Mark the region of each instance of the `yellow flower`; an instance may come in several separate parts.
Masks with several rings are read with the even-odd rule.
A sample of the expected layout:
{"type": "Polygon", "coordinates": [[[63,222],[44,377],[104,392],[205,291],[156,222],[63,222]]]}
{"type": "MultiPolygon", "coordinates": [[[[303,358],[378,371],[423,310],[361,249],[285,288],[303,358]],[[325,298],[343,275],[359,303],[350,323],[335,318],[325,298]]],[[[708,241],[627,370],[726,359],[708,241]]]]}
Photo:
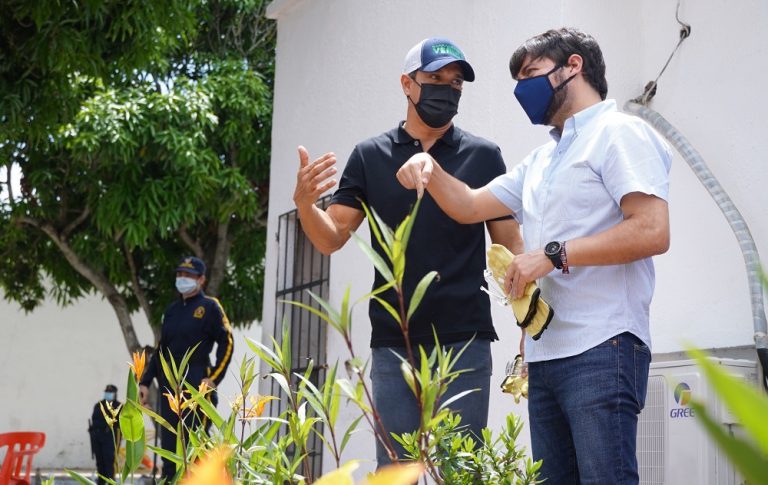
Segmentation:
{"type": "Polygon", "coordinates": [[[265,396],[257,395],[256,397],[252,396],[248,397],[253,407],[246,409],[246,418],[250,418],[259,417],[263,414],[266,403],[277,398],[273,396],[265,396]]]}
{"type": "Polygon", "coordinates": [[[188,475],[181,481],[181,485],[232,485],[233,481],[226,467],[226,464],[231,452],[230,449],[224,446],[220,446],[211,450],[197,463],[192,466],[188,475]]]}
{"type": "Polygon", "coordinates": [[[423,464],[418,463],[411,463],[406,465],[394,464],[380,468],[375,474],[370,476],[364,485],[409,485],[417,482],[424,470],[423,464]]]}
{"type": "Polygon", "coordinates": [[[117,420],[122,404],[116,407],[118,408],[113,408],[112,403],[106,400],[106,410],[102,401],[100,401],[99,404],[101,412],[108,426],[112,428],[117,420]]]}
{"type": "Polygon", "coordinates": [[[144,349],[140,355],[137,351],[133,352],[133,363],[129,363],[129,367],[133,370],[137,381],[140,381],[144,371],[146,358],[144,349]]]}
{"type": "Polygon", "coordinates": [[[240,394],[235,398],[234,402],[230,402],[230,406],[233,412],[239,412],[243,404],[244,399],[242,394],[240,394]]]}
{"type": "Polygon", "coordinates": [[[177,398],[176,396],[169,393],[163,393],[167,398],[169,406],[174,413],[181,416],[181,411],[188,407],[191,401],[188,400],[182,395],[177,398]]]}
{"type": "Polygon", "coordinates": [[[316,485],[353,485],[353,481],[352,472],[359,467],[359,463],[355,460],[342,465],[339,469],[330,472],[322,476],[322,477],[313,483],[316,485]]]}

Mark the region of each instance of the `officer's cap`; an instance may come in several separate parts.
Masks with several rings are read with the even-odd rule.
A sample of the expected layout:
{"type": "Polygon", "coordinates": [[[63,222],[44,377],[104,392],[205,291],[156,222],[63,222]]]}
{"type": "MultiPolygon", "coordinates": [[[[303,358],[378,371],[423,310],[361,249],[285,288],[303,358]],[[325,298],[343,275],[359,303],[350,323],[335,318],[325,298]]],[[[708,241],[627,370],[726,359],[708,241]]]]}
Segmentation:
{"type": "Polygon", "coordinates": [[[193,274],[200,276],[205,275],[206,271],[206,266],[204,262],[200,259],[196,257],[192,256],[188,256],[181,260],[176,268],[175,272],[185,272],[193,274]]]}

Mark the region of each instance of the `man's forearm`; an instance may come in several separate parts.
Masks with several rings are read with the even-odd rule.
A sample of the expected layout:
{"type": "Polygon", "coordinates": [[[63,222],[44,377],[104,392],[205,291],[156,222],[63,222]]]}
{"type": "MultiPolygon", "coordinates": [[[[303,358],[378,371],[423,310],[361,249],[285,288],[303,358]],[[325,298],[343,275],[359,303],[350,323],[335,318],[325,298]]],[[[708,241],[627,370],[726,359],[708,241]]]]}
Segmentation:
{"type": "Polygon", "coordinates": [[[450,217],[460,223],[472,223],[484,221],[485,217],[480,217],[475,207],[473,190],[463,182],[444,171],[437,162],[435,162],[433,172],[427,186],[427,190],[442,210],[450,217]]]}
{"type": "Polygon", "coordinates": [[[317,249],[323,254],[328,255],[342,247],[349,237],[348,232],[345,236],[340,232],[330,215],[313,204],[297,208],[303,231],[317,249]]]}
{"type": "Polygon", "coordinates": [[[610,229],[594,235],[575,239],[567,242],[566,249],[569,265],[578,266],[585,266],[623,264],[664,253],[668,250],[670,241],[669,223],[667,203],[663,200],[648,196],[642,200],[643,210],[635,212],[620,223],[610,229]]]}

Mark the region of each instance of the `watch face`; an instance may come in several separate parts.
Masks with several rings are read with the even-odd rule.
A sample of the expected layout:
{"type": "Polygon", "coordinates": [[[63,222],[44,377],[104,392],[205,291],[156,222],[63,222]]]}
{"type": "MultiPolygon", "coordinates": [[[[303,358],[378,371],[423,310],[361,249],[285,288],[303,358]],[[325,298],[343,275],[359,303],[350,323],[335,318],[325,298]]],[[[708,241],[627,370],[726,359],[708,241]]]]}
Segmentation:
{"type": "Polygon", "coordinates": [[[547,244],[544,249],[545,254],[550,255],[559,255],[560,249],[561,249],[561,245],[560,243],[556,241],[552,241],[547,244]]]}

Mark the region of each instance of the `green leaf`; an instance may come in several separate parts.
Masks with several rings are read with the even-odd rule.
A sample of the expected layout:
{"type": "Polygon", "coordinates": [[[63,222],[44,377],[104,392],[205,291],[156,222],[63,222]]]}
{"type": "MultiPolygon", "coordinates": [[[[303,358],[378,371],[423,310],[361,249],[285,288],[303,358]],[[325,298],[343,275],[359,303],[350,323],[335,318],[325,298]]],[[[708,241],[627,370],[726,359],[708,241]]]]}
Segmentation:
{"type": "Polygon", "coordinates": [[[395,286],[396,282],[394,279],[377,288],[371,292],[366,294],[355,301],[355,304],[359,303],[372,297],[378,295],[387,290],[395,286]]]}
{"type": "Polygon", "coordinates": [[[282,303],[284,303],[299,307],[317,316],[325,321],[335,329],[341,333],[341,329],[338,323],[333,320],[326,314],[317,309],[306,304],[300,302],[294,301],[283,300],[282,303]]]}
{"type": "Polygon", "coordinates": [[[400,225],[397,232],[400,233],[400,237],[398,239],[401,241],[404,248],[407,247],[413,227],[422,199],[417,199],[417,200],[411,212],[404,220],[400,225]]]}
{"type": "Polygon", "coordinates": [[[394,282],[395,280],[392,272],[387,264],[375,250],[355,232],[351,231],[350,233],[352,238],[363,251],[382,276],[387,282],[394,282]]]}
{"type": "Polygon", "coordinates": [[[466,390],[457,394],[442,402],[438,409],[448,408],[449,405],[454,402],[471,393],[480,391],[480,388],[466,390]]]}
{"type": "Polygon", "coordinates": [[[218,412],[209,399],[209,395],[204,395],[199,392],[197,388],[185,381],[185,387],[190,394],[190,398],[198,405],[200,409],[216,428],[220,428],[224,424],[225,420],[218,412]]]}
{"type": "MultiPolygon", "coordinates": [[[[366,203],[361,203],[364,211],[368,219],[372,234],[382,248],[389,259],[392,260],[392,255],[390,249],[393,240],[390,228],[385,224],[381,220],[376,212],[369,209],[366,203]],[[384,231],[384,235],[382,235],[382,231],[384,231]]],[[[354,231],[350,234],[355,234],[354,231]]]]}
{"type": "Polygon", "coordinates": [[[346,447],[350,438],[357,428],[360,421],[364,416],[362,414],[356,418],[350,425],[346,430],[340,443],[339,452],[342,453],[346,447]]]}
{"type": "MultiPolygon", "coordinates": [[[[176,430],[167,420],[149,408],[145,407],[142,407],[141,410],[159,424],[170,431],[175,434],[176,430]]],[[[164,396],[161,398],[165,398],[164,396]]]]}
{"type": "Polygon", "coordinates": [[[341,315],[331,306],[329,302],[324,299],[310,290],[307,290],[307,292],[327,313],[330,319],[336,322],[340,322],[341,315]]]}
{"type": "Polygon", "coordinates": [[[691,349],[689,353],[701,367],[717,394],[737,420],[760,448],[763,455],[768,455],[768,422],[765,418],[768,411],[768,397],[742,380],[729,375],[721,368],[706,358],[705,354],[699,350],[691,349]]]}
{"type": "Polygon", "coordinates": [[[123,406],[119,416],[119,422],[120,430],[125,440],[136,442],[144,439],[144,423],[141,411],[137,406],[134,401],[127,401],[123,406]]]}
{"type": "Polygon", "coordinates": [[[400,316],[397,311],[393,308],[391,304],[377,296],[373,296],[372,298],[382,305],[395,320],[400,326],[402,323],[400,316]]]}
{"type": "Polygon", "coordinates": [[[429,271],[420,281],[415,289],[410,301],[407,314],[409,320],[420,304],[427,289],[438,273],[435,271],[429,271]]]}
{"type": "Polygon", "coordinates": [[[274,370],[280,369],[280,360],[274,352],[262,343],[247,337],[246,342],[249,347],[258,357],[269,365],[274,370]]]}
{"type": "Polygon", "coordinates": [[[134,401],[134,402],[138,400],[138,387],[135,375],[132,371],[128,371],[128,378],[126,396],[126,401],[134,401]]]}
{"type": "Polygon", "coordinates": [[[768,461],[757,448],[751,446],[749,442],[727,434],[722,427],[707,414],[704,406],[700,403],[692,401],[690,406],[696,411],[696,417],[704,426],[709,436],[713,438],[742,475],[746,478],[748,483],[765,483],[768,478],[768,461]]]}
{"type": "Polygon", "coordinates": [[[66,469],[64,470],[73,478],[78,482],[83,485],[96,485],[96,482],[92,481],[84,476],[72,470],[66,469]]]}
{"type": "Polygon", "coordinates": [[[125,441],[125,461],[122,473],[122,481],[125,482],[127,476],[135,472],[139,467],[145,451],[145,441],[143,436],[141,440],[135,441],[125,441]]]}

